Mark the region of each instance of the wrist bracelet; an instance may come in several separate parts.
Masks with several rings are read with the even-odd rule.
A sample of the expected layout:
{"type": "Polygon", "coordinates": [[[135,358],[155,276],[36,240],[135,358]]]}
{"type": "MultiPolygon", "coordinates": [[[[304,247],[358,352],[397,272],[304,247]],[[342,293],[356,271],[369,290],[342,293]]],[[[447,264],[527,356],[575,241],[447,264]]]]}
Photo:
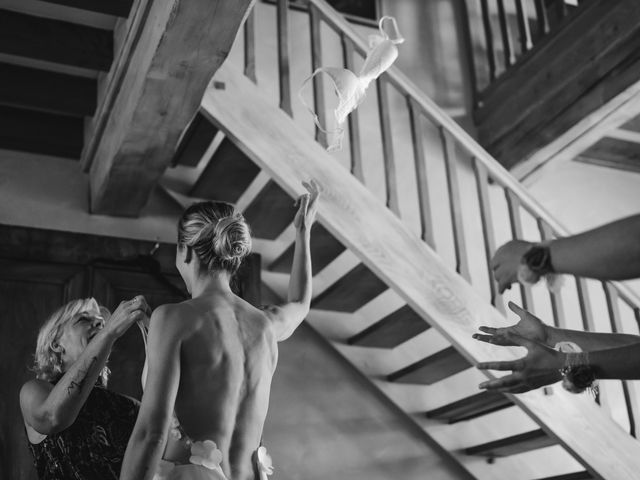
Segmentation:
{"type": "Polygon", "coordinates": [[[548,244],[536,244],[531,247],[522,257],[517,273],[517,278],[520,283],[534,284],[538,282],[541,277],[545,277],[547,281],[547,285],[550,290],[557,290],[561,287],[560,277],[554,274],[554,270],[551,261],[550,249],[548,244]]]}
{"type": "Polygon", "coordinates": [[[564,368],[559,370],[563,378],[562,381],[563,388],[572,393],[581,393],[588,389],[593,393],[597,394],[598,388],[594,369],[589,363],[589,352],[566,353],[564,368]]]}

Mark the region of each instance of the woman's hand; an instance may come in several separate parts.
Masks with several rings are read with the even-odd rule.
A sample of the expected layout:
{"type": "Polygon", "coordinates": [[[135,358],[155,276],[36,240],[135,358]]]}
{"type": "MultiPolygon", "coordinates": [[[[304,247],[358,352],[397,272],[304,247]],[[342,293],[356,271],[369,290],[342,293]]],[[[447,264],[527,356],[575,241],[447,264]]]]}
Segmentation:
{"type": "Polygon", "coordinates": [[[491,267],[494,273],[494,276],[499,288],[499,292],[502,293],[514,283],[518,281],[517,274],[523,256],[535,243],[519,240],[512,240],[501,246],[495,253],[491,261],[491,267]]]}
{"type": "Polygon", "coordinates": [[[508,307],[521,318],[517,324],[507,327],[498,328],[483,326],[478,328],[489,335],[474,334],[472,338],[485,342],[497,345],[506,346],[515,346],[509,335],[514,335],[546,345],[548,344],[549,333],[548,331],[549,327],[537,317],[518,306],[512,302],[509,302],[508,307]]]}
{"type": "Polygon", "coordinates": [[[121,302],[106,323],[102,331],[116,339],[123,335],[136,321],[141,321],[148,323],[148,317],[151,313],[151,309],[148,305],[144,296],[139,295],[130,300],[121,302]]]}
{"type": "Polygon", "coordinates": [[[517,360],[511,361],[484,362],[477,365],[480,370],[489,370],[512,371],[511,374],[481,383],[478,388],[509,393],[521,393],[557,382],[563,378],[559,370],[564,366],[565,354],[561,353],[542,344],[514,334],[505,334],[505,340],[508,344],[525,347],[528,352],[526,356],[517,360]]]}
{"type": "Polygon", "coordinates": [[[320,194],[320,187],[314,179],[309,182],[303,182],[303,186],[310,192],[301,195],[296,203],[299,207],[293,222],[295,228],[299,231],[309,231],[315,220],[318,206],[317,200],[318,201],[320,194]]]}

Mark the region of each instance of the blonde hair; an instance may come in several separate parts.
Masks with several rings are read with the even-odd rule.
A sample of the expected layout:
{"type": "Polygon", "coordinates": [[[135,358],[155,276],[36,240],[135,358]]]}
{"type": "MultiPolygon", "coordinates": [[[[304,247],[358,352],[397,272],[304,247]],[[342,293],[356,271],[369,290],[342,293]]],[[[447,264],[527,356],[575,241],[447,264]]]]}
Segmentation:
{"type": "MultiPolygon", "coordinates": [[[[94,298],[87,298],[73,300],[56,310],[45,322],[41,328],[38,335],[33,369],[37,378],[52,382],[57,382],[64,373],[63,368],[62,353],[58,344],[64,326],[70,321],[83,315],[102,316],[106,321],[110,316],[109,310],[99,305],[94,298]]],[[[106,386],[110,372],[106,364],[99,377],[103,386],[106,386]]]]}
{"type": "Polygon", "coordinates": [[[235,211],[233,205],[225,202],[209,201],[193,204],[185,210],[178,224],[178,246],[192,248],[203,266],[209,271],[225,270],[233,274],[237,271],[243,260],[251,251],[252,243],[250,229],[241,213],[235,211]]]}

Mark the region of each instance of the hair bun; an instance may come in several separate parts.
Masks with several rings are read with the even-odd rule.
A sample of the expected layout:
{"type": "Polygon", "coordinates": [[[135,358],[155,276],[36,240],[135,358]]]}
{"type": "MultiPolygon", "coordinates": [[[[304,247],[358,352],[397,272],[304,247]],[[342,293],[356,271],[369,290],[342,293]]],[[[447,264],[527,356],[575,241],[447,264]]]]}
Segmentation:
{"type": "Polygon", "coordinates": [[[249,254],[251,249],[251,239],[249,229],[243,216],[239,213],[235,213],[229,216],[221,218],[217,221],[213,230],[213,246],[214,252],[220,259],[230,261],[243,258],[249,254]]]}

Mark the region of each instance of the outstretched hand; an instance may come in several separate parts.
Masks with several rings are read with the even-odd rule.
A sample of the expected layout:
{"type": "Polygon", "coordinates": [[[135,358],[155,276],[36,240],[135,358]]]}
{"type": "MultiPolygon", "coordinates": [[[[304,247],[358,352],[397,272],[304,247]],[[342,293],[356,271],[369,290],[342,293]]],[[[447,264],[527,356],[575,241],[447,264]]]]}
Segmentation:
{"type": "Polygon", "coordinates": [[[501,246],[495,253],[490,263],[494,276],[499,288],[499,292],[502,293],[514,283],[518,281],[517,274],[523,256],[535,243],[518,240],[512,240],[501,246]]]}
{"type": "Polygon", "coordinates": [[[107,322],[103,330],[112,333],[117,339],[121,336],[137,321],[148,322],[148,317],[152,312],[143,295],[139,295],[130,300],[121,302],[107,322]]]}
{"type": "Polygon", "coordinates": [[[511,310],[521,318],[515,325],[498,328],[482,326],[478,329],[488,335],[474,334],[472,338],[488,343],[504,346],[516,346],[510,338],[510,335],[514,335],[546,345],[548,341],[548,326],[540,319],[512,302],[507,303],[511,310]]]}
{"type": "Polygon", "coordinates": [[[539,343],[514,334],[505,334],[506,340],[510,344],[525,347],[528,352],[526,356],[517,360],[509,361],[484,362],[477,365],[478,369],[485,370],[513,371],[511,374],[481,383],[478,388],[489,390],[510,393],[521,393],[554,383],[562,379],[560,370],[564,365],[564,354],[539,343]]]}
{"type": "Polygon", "coordinates": [[[316,216],[318,205],[318,200],[320,196],[320,188],[318,184],[314,179],[308,182],[303,182],[303,186],[307,189],[309,193],[305,193],[299,197],[296,203],[298,206],[298,210],[294,219],[294,227],[298,230],[309,230],[314,222],[316,216]]]}

